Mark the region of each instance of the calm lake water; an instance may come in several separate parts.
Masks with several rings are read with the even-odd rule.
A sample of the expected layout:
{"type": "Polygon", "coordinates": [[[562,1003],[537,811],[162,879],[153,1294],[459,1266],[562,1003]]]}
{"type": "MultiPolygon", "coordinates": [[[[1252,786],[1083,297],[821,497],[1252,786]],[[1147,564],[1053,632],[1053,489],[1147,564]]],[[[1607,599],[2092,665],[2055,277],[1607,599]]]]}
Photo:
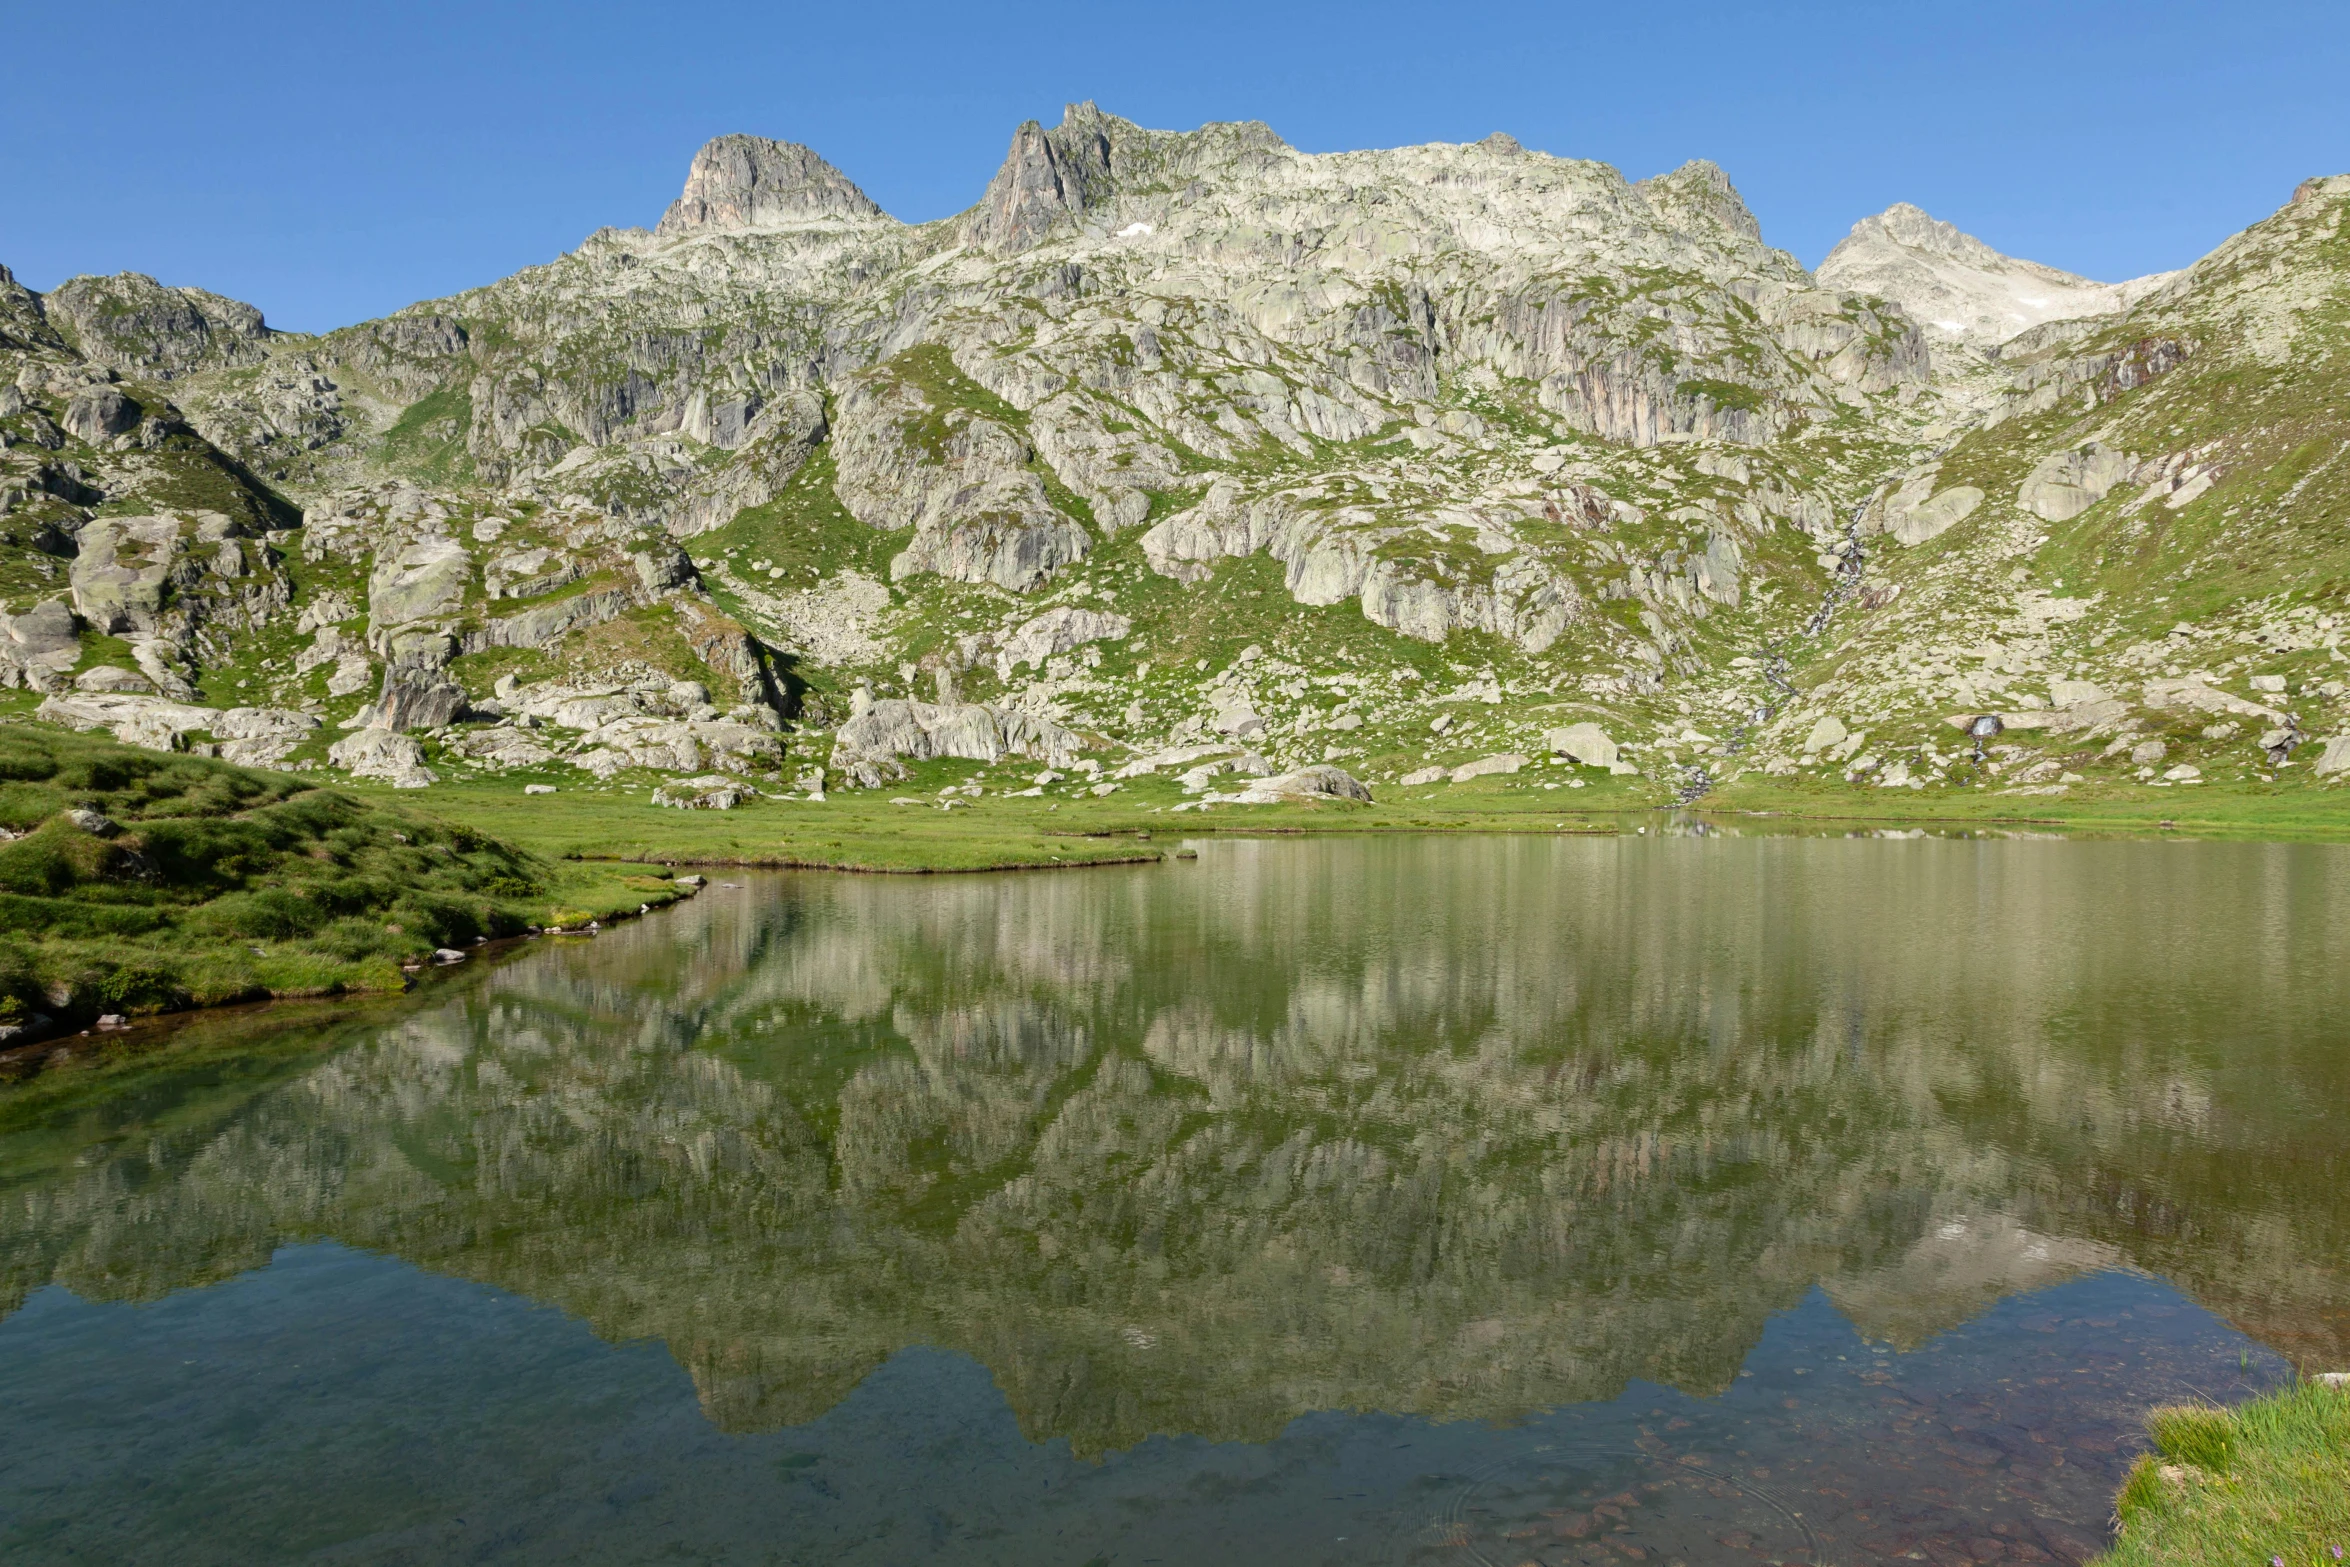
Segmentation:
{"type": "Polygon", "coordinates": [[[356,1014],[212,1018],[106,1079],[72,1068],[0,1093],[0,1560],[43,1562],[1321,1564],[2044,1562],[2094,1554],[2149,1403],[2244,1397],[2290,1373],[2350,1365],[2350,850],[2276,845],[1635,837],[1204,843],[1196,863],[999,877],[736,876],[686,907],[585,941],[539,942],[356,1014]]]}

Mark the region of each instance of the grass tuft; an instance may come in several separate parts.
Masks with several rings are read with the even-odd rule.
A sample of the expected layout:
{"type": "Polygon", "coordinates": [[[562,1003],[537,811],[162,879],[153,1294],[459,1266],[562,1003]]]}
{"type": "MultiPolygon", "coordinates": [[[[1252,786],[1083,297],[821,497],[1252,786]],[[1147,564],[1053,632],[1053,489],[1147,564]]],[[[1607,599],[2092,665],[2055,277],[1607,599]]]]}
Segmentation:
{"type": "Polygon", "coordinates": [[[2155,1409],[2146,1422],[2156,1447],[2136,1462],[2116,1500],[2122,1538],[2097,1567],[2251,1567],[2280,1561],[2287,1567],[2335,1567],[2350,1550],[2350,1390],[2311,1381],[2237,1407],[2184,1406],[2155,1409]]]}

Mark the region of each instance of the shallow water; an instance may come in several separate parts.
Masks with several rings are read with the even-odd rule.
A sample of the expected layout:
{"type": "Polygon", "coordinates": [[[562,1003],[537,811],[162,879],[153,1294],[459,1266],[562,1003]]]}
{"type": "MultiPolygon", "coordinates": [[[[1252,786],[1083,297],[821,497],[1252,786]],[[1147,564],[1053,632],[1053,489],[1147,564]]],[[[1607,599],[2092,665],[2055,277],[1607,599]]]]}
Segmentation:
{"type": "Polygon", "coordinates": [[[8,1561],[1442,1563],[2077,1560],[2095,1550],[2150,1402],[2243,1396],[2289,1373],[2349,1366],[2350,852],[2319,846],[1633,838],[1206,843],[1192,864],[988,878],[739,877],[670,915],[447,975],[402,1004],[322,1025],[216,1018],[84,1093],[68,1073],[0,1095],[0,1552],[8,1561]]]}

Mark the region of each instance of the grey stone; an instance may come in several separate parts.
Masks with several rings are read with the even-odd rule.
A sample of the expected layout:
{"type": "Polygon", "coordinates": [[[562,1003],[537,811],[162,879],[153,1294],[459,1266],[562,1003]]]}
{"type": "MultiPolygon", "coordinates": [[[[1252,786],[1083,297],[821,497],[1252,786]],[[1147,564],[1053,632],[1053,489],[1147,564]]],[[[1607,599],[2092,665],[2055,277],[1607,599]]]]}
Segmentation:
{"type": "Polygon", "coordinates": [[[183,556],[181,523],[170,517],[144,516],[95,519],[83,526],[70,576],[74,608],[95,630],[108,635],[156,632],[166,585],[183,556]]]}
{"type": "Polygon", "coordinates": [[[654,805],[680,809],[731,810],[757,792],[740,781],[713,775],[682,780],[662,786],[652,796],[654,805]]]}
{"type": "Polygon", "coordinates": [[[1610,768],[1619,760],[1619,748],[1599,724],[1588,720],[1545,732],[1543,744],[1551,751],[1583,765],[1610,768]]]}
{"type": "Polygon", "coordinates": [[[141,406],[116,386],[98,383],[74,395],[68,405],[63,420],[65,430],[86,443],[95,445],[136,427],[143,414],[141,406]]]}
{"type": "Polygon", "coordinates": [[[153,694],[154,685],[145,675],[110,665],[100,665],[83,671],[74,677],[73,686],[78,691],[153,694]]]}
{"type": "Polygon", "coordinates": [[[1466,782],[1479,777],[1516,774],[1528,764],[1529,759],[1520,753],[1500,753],[1480,758],[1453,768],[1449,776],[1453,783],[1466,782]]]}
{"type": "Polygon", "coordinates": [[[459,608],[472,577],[472,559],[463,546],[453,539],[437,538],[416,542],[377,562],[369,580],[369,613],[372,636],[380,638],[390,628],[450,615],[459,608]]]}
{"type": "Polygon", "coordinates": [[[423,788],[438,780],[436,774],[426,766],[421,745],[412,737],[389,730],[369,728],[357,731],[329,747],[329,764],[348,771],[353,777],[381,780],[399,788],[423,788]]]}
{"type": "Polygon", "coordinates": [[[1814,753],[1841,745],[1848,737],[1849,732],[1841,720],[1832,715],[1826,715],[1817,720],[1806,736],[1802,748],[1807,753],[1814,753]]]}
{"type": "Polygon", "coordinates": [[[1125,615],[1060,605],[1021,625],[1006,639],[998,654],[998,668],[1006,674],[1023,666],[1041,667],[1052,657],[1096,641],[1122,641],[1131,631],[1132,622],[1125,615]]]}

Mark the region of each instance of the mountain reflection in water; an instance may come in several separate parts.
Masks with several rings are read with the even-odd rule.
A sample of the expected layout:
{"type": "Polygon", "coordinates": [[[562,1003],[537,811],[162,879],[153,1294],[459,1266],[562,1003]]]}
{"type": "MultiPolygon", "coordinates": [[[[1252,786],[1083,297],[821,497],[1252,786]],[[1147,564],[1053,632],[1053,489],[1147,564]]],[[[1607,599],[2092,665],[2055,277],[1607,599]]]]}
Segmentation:
{"type": "MultiPolygon", "coordinates": [[[[1112,1458],[1158,1438],[1267,1444],[1312,1415],[1512,1425],[1656,1384],[1688,1399],[1730,1394],[1776,1312],[1827,1311],[1855,1355],[1913,1351],[2015,1295],[2136,1268],[2311,1370],[2350,1366],[2350,1173],[2341,1142],[2350,1091],[2350,853],[2307,846],[1570,838],[1212,843],[1195,865],[962,879],[742,876],[670,914],[456,975],[382,1016],[255,1039],[251,1019],[199,1023],[104,1095],[31,1083],[0,1099],[0,1306],[54,1283],[84,1302],[142,1302],[258,1269],[284,1244],[327,1239],[563,1309],[607,1340],[656,1339],[691,1377],[708,1423],[743,1435],[818,1422],[902,1350],[956,1350],[987,1370],[1026,1440],[1112,1458]]],[[[2145,1370],[2094,1411],[2118,1432],[2134,1421],[2145,1370]]],[[[2114,1313],[2177,1298],[2148,1279],[2114,1313]]],[[[1452,1545],[1483,1555],[1467,1513],[1452,1545]]]]}

